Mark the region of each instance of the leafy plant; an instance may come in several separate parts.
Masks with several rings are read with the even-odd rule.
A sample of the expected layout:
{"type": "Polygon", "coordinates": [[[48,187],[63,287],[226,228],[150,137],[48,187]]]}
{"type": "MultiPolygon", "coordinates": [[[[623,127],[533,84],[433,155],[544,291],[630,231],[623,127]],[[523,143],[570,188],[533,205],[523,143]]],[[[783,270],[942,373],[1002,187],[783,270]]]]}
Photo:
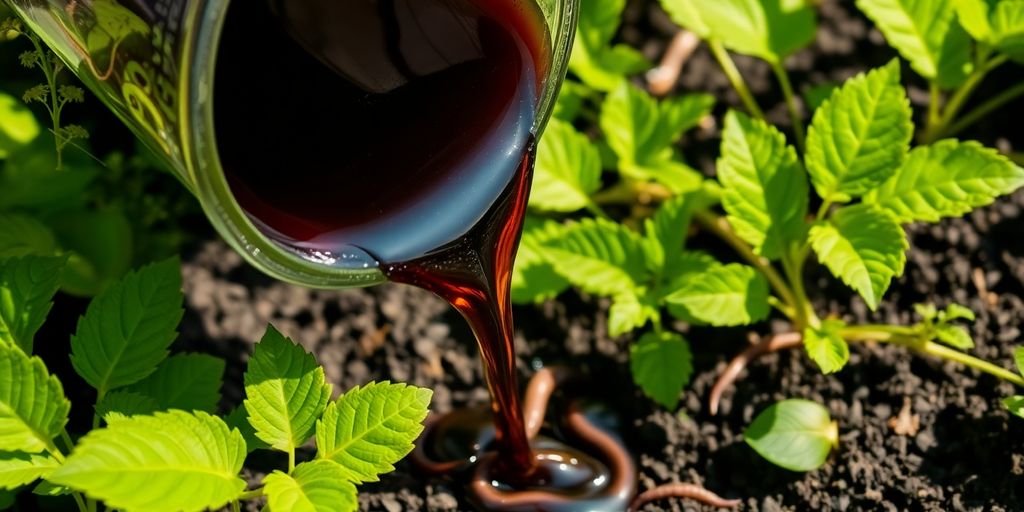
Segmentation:
{"type": "Polygon", "coordinates": [[[356,486],[394,469],[392,465],[412,450],[412,443],[420,434],[431,396],[430,390],[386,382],[368,384],[331,400],[332,388],[313,356],[270,326],[257,347],[245,374],[245,403],[226,417],[216,416],[225,361],[204,354],[168,354],[183,310],[178,261],[169,259],[132,272],[95,298],[82,318],[71,341],[71,361],[77,373],[97,391],[93,429],[75,442],[65,428],[71,407],[61,383],[32,352],[33,338],[47,315],[65,257],[19,257],[0,260],[0,490],[17,491],[38,482],[33,492],[41,497],[71,495],[80,511],[95,511],[99,501],[111,509],[131,511],[196,511],[228,506],[237,511],[241,501],[265,496],[272,510],[336,511],[358,509],[356,486]],[[240,474],[249,451],[271,449],[288,453],[287,469],[273,472],[251,491],[240,474]],[[313,460],[297,461],[297,451],[314,437],[318,450],[313,460]]]}
{"type": "MultiPolygon", "coordinates": [[[[574,69],[582,84],[573,83],[539,149],[534,196],[513,281],[513,298],[520,303],[542,301],[574,286],[583,292],[611,298],[607,329],[614,336],[640,331],[631,352],[633,378],[645,393],[664,406],[674,408],[693,368],[684,334],[666,329],[664,313],[687,324],[722,327],[757,324],[775,314],[788,320],[794,332],[786,338],[800,344],[825,374],[840,371],[849,362],[850,342],[894,343],[924,355],[952,360],[1024,387],[1024,377],[965,353],[974,346],[968,331],[956,322],[974,320],[970,311],[954,303],[941,311],[932,306],[919,306],[920,321],[913,325],[850,325],[839,315],[815,311],[808,296],[805,271],[813,259],[858,294],[871,311],[878,308],[892,281],[903,274],[909,245],[904,225],[960,216],[1024,185],[1024,171],[1003,155],[976,142],[935,138],[951,131],[943,122],[927,124],[914,147],[915,124],[898,61],[864,72],[837,86],[829,85],[806,124],[783,61],[815,38],[814,7],[802,1],[723,0],[719,2],[661,1],[674,20],[704,38],[739,93],[748,113],[726,111],[715,179],[707,178],[687,165],[676,143],[712,112],[713,100],[698,93],[657,101],[620,74],[616,87],[601,87],[574,69]],[[729,50],[766,60],[774,71],[791,115],[791,137],[769,124],[730,58],[729,50]],[[734,250],[736,257],[725,262],[690,246],[689,234],[698,231],[715,236],[734,250]],[[601,131],[578,132],[574,126],[597,126],[601,131]]],[[[857,4],[876,20],[893,43],[936,88],[963,87],[980,76],[970,66],[971,40],[958,31],[953,3],[865,0],[857,4]],[[915,28],[928,18],[926,34],[915,28]]],[[[761,422],[749,439],[772,439],[776,432],[761,422]]],[[[584,25],[581,29],[613,34],[617,21],[609,18],[600,29],[584,25]]],[[[767,338],[760,351],[786,347],[767,338]]],[[[811,467],[810,463],[783,462],[788,467],[811,467]]],[[[975,43],[976,53],[996,44],[975,43]]],[[[808,412],[803,407],[793,409],[794,418],[808,412]]],[[[952,98],[944,111],[957,108],[952,98]]],[[[765,442],[752,442],[764,452],[765,442]]]]}
{"type": "Polygon", "coordinates": [[[832,449],[838,447],[838,424],[832,421],[827,409],[812,401],[796,399],[791,399],[779,402],[767,408],[758,415],[744,433],[744,441],[766,459],[779,466],[794,471],[810,471],[823,465],[832,449]]]}

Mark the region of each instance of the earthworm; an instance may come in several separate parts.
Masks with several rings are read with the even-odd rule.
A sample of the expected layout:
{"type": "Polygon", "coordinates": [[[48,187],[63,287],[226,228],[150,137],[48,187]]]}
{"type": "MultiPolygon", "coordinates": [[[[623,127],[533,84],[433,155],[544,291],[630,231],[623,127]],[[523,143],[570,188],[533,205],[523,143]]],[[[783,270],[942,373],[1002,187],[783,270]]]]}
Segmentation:
{"type": "Polygon", "coordinates": [[[670,498],[689,498],[718,508],[731,508],[739,506],[743,501],[736,499],[725,499],[710,491],[700,486],[686,483],[671,483],[655,487],[640,494],[630,504],[628,512],[638,511],[642,506],[650,502],[670,498]]]}
{"type": "Polygon", "coordinates": [[[736,381],[739,375],[749,362],[764,354],[796,347],[802,343],[802,334],[797,332],[789,332],[768,336],[759,342],[750,346],[730,361],[727,366],[718,377],[710,393],[709,400],[709,410],[712,415],[717,415],[721,394],[736,381]]]}
{"type": "Polygon", "coordinates": [[[684,65],[700,43],[700,38],[692,32],[685,30],[680,30],[671,40],[659,66],[649,71],[647,75],[650,92],[657,96],[663,96],[669,93],[677,82],[684,65]]]}

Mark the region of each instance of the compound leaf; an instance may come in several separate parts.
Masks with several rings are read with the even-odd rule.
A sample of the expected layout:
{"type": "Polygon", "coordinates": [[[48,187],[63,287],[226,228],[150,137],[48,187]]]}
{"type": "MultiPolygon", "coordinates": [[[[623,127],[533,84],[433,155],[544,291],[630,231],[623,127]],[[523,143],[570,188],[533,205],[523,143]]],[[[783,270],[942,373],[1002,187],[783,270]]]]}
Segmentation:
{"type": "Polygon", "coordinates": [[[807,213],[808,197],[807,179],[793,148],[787,145],[783,133],[762,121],[753,119],[741,113],[730,111],[726,117],[720,158],[718,164],[719,179],[723,185],[722,202],[730,222],[739,236],[751,244],[760,255],[775,260],[791,242],[801,240],[804,234],[804,219],[807,213]]]}
{"type": "Polygon", "coordinates": [[[588,219],[566,226],[560,239],[549,241],[545,246],[548,259],[557,272],[584,291],[604,296],[611,296],[636,289],[647,275],[643,240],[638,234],[619,224],[602,219],[588,219]]]}
{"type": "Polygon", "coordinates": [[[431,390],[384,381],[354,388],[329,404],[322,418],[316,425],[316,437],[318,449],[318,458],[332,460],[350,472],[351,478],[358,482],[379,481],[379,474],[393,471],[393,465],[407,455],[413,448],[413,443],[423,430],[422,422],[426,418],[432,394],[431,390]]]}
{"type": "Polygon", "coordinates": [[[290,452],[307,441],[315,430],[316,423],[326,408],[332,392],[332,386],[326,382],[323,368],[318,364],[314,356],[284,336],[271,325],[267,330],[249,362],[244,378],[246,397],[244,406],[249,416],[249,422],[256,429],[256,436],[277,450],[290,452]]]}
{"type": "Polygon", "coordinates": [[[51,301],[59,286],[61,270],[65,264],[65,258],[28,256],[26,257],[0,260],[0,345],[8,344],[18,347],[28,354],[32,353],[34,336],[44,322],[52,306],[51,301]]]}
{"type": "Polygon", "coordinates": [[[833,447],[838,447],[838,425],[831,418],[827,409],[816,403],[807,400],[789,399],[774,404],[758,415],[744,433],[745,441],[763,457],[776,465],[789,470],[802,472],[816,469],[824,463],[833,447]]]}
{"type": "Polygon", "coordinates": [[[887,65],[850,79],[827,100],[815,113],[807,137],[807,169],[819,196],[832,201],[845,201],[870,191],[895,173],[905,159],[913,133],[912,111],[905,92],[900,83],[899,62],[894,60],[887,65]]]}
{"type": "Polygon", "coordinates": [[[674,409],[678,406],[679,396],[683,388],[689,381],[693,371],[692,358],[688,341],[678,334],[669,332],[656,333],[650,332],[643,335],[630,349],[630,364],[634,381],[647,395],[668,409],[674,409]]]}
{"type": "Polygon", "coordinates": [[[93,300],[84,315],[78,322],[77,331],[71,338],[71,361],[78,374],[103,395],[108,391],[136,383],[153,373],[168,354],[168,348],[177,336],[177,327],[183,315],[180,264],[175,258],[150,265],[129,273],[93,300]]]}
{"type": "Polygon", "coordinates": [[[946,139],[929,146],[918,147],[911,151],[904,165],[888,180],[865,198],[866,202],[873,203],[893,213],[903,223],[917,221],[936,222],[945,217],[957,217],[979,207],[991,204],[997,196],[1013,192],[1024,184],[1024,170],[993,149],[986,148],[976,142],[970,141],[962,142],[946,139]]]}
{"type": "Polygon", "coordinates": [[[893,278],[902,274],[906,259],[905,253],[909,246],[902,228],[892,215],[866,204],[859,204],[837,210],[828,222],[815,225],[810,231],[810,241],[821,262],[835,275],[860,294],[871,309],[875,310],[893,278]]]}
{"type": "Polygon", "coordinates": [[[39,453],[52,445],[52,440],[61,432],[68,420],[70,403],[65,396],[62,385],[56,377],[49,374],[42,360],[37,357],[30,357],[14,345],[0,343],[0,451],[18,451],[30,453],[39,453]]]}
{"type": "Polygon", "coordinates": [[[264,492],[267,497],[270,509],[276,511],[305,512],[353,512],[359,509],[356,486],[350,482],[351,476],[343,467],[332,461],[323,459],[299,464],[290,475],[277,470],[264,479],[264,492]]]}
{"type": "Polygon", "coordinates": [[[82,438],[64,465],[50,474],[48,480],[86,493],[89,497],[101,500],[110,507],[129,510],[151,510],[196,512],[208,509],[216,509],[237,498],[247,485],[239,476],[246,454],[245,442],[238,430],[230,430],[221,419],[203,412],[191,414],[181,411],[170,411],[148,416],[137,416],[117,421],[102,429],[94,430],[82,438]]]}

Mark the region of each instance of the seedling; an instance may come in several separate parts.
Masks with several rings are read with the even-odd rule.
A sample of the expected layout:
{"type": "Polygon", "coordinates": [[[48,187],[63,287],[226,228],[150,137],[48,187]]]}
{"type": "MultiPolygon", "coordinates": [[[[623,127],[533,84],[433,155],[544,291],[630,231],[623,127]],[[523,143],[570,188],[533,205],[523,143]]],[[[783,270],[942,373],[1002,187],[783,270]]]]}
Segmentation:
{"type": "MultiPolygon", "coordinates": [[[[767,338],[735,361],[712,395],[711,411],[717,411],[718,396],[749,358],[763,352],[801,345],[825,374],[839,371],[848,363],[850,342],[894,343],[924,355],[949,359],[1024,387],[1022,376],[964,353],[975,346],[967,330],[956,322],[974,320],[972,312],[954,303],[941,311],[932,306],[919,306],[920,323],[910,326],[874,324],[850,325],[838,315],[815,311],[806,291],[805,268],[812,257],[861,296],[870,310],[876,310],[892,280],[903,274],[909,245],[903,225],[960,216],[1024,185],[1024,170],[996,151],[973,141],[935,140],[952,129],[939,113],[912,148],[915,127],[898,60],[861,74],[831,90],[806,125],[783,61],[815,38],[816,25],[813,8],[801,2],[731,0],[719,2],[662,1],[674,20],[705,39],[740,94],[748,114],[732,110],[725,115],[716,179],[706,179],[687,165],[674,145],[684,133],[710,115],[714,101],[699,93],[658,101],[623,78],[611,89],[588,73],[576,73],[580,80],[541,144],[532,206],[535,216],[528,222],[514,281],[514,298],[525,303],[555,296],[571,284],[584,292],[613,299],[607,324],[612,335],[644,331],[632,349],[632,371],[637,384],[655,400],[673,410],[693,368],[687,340],[663,326],[662,311],[693,325],[730,326],[757,324],[774,312],[789,320],[793,332],[767,338]],[[766,121],[726,50],[763,58],[774,70],[791,115],[791,139],[766,121]],[[740,262],[723,262],[686,244],[694,227],[719,238],[734,250],[740,262]],[[593,118],[602,130],[596,145],[569,123],[593,118]],[[593,214],[565,222],[555,216],[582,211],[593,214]],[[610,220],[626,206],[621,222],[610,220]],[[602,171],[612,171],[613,179],[602,180],[602,171]]],[[[965,84],[970,72],[955,80],[924,65],[957,45],[970,54],[970,39],[956,35],[925,34],[927,45],[910,52],[907,40],[882,27],[913,66],[938,88],[965,84]]],[[[580,31],[614,32],[622,2],[585,3],[580,31]]],[[[876,17],[882,23],[904,4],[893,0],[894,7],[876,17]]],[[[812,464],[779,463],[786,467],[808,469],[812,464]]],[[[935,10],[952,12],[952,2],[943,2],[935,10]]],[[[772,437],[764,429],[752,427],[758,438],[772,437]]],[[[929,110],[941,110],[937,93],[929,110]]],[[[859,3],[868,12],[879,1],[859,3]]],[[[959,109],[952,99],[944,111],[959,109]]]]}
{"type": "Polygon", "coordinates": [[[0,260],[0,423],[0,492],[22,490],[38,481],[32,492],[42,496],[71,496],[80,512],[95,511],[100,503],[112,510],[199,511],[227,506],[239,511],[241,501],[265,497],[272,510],[351,511],[358,510],[356,484],[374,481],[412,450],[412,443],[420,434],[431,396],[430,390],[384,382],[358,387],[331,401],[332,388],[313,356],[270,326],[256,349],[245,375],[245,403],[226,416],[216,416],[225,361],[203,354],[168,354],[183,312],[179,266],[176,260],[167,260],[130,273],[91,302],[71,341],[71,361],[77,373],[97,391],[93,429],[76,441],[65,429],[71,407],[60,382],[32,352],[33,338],[44,321],[58,286],[63,258],[27,257],[0,260]],[[267,475],[259,486],[250,490],[240,474],[248,453],[256,449],[280,450],[288,455],[288,468],[267,475]],[[299,448],[315,437],[317,450],[313,459],[299,461],[299,448]]]}

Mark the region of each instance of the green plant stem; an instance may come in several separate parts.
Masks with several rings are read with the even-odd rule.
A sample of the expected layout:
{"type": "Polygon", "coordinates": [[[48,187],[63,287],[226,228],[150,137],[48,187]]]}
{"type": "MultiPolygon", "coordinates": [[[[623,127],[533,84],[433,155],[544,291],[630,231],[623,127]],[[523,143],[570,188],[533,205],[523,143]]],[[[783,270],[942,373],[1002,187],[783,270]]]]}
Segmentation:
{"type": "Polygon", "coordinates": [[[812,327],[816,328],[820,325],[820,321],[817,317],[807,296],[804,286],[802,273],[804,257],[800,255],[803,251],[797,250],[792,252],[798,255],[793,259],[789,253],[784,253],[781,259],[782,265],[793,291],[794,299],[794,307],[796,311],[796,327],[801,332],[808,327],[812,327]]]}
{"type": "Polygon", "coordinates": [[[237,501],[243,501],[255,499],[263,496],[264,494],[263,488],[256,489],[244,492],[238,496],[237,501]]]}
{"type": "Polygon", "coordinates": [[[914,328],[882,325],[865,325],[844,328],[839,334],[849,342],[866,341],[873,341],[883,343],[889,343],[906,347],[917,352],[960,363],[968,367],[978,370],[1024,388],[1024,378],[1020,375],[983,360],[922,337],[914,328]]]}
{"type": "Polygon", "coordinates": [[[989,73],[1007,61],[1008,57],[1001,54],[976,65],[974,70],[968,77],[964,84],[955,91],[943,108],[939,120],[933,125],[929,125],[922,135],[921,143],[931,143],[948,135],[948,127],[958,115],[960,111],[970,98],[975,90],[989,73]]]}
{"type": "Polygon", "coordinates": [[[612,219],[609,216],[597,203],[590,199],[585,206],[586,211],[587,211],[596,217],[606,220],[612,219]]]}
{"type": "Polygon", "coordinates": [[[82,497],[79,493],[75,492],[72,495],[80,512],[90,512],[90,508],[86,504],[82,497]]]}
{"type": "Polygon", "coordinates": [[[288,470],[289,474],[295,469],[296,463],[296,456],[295,449],[294,447],[288,451],[288,470]]]}
{"type": "Polygon", "coordinates": [[[31,35],[25,35],[33,44],[39,60],[39,67],[43,72],[46,78],[49,95],[50,104],[46,106],[50,114],[53,134],[55,139],[56,156],[57,160],[56,170],[61,170],[63,166],[62,149],[63,151],[62,137],[59,135],[60,131],[60,113],[61,109],[58,96],[56,78],[59,68],[55,66],[52,70],[49,66],[50,62],[49,55],[43,48],[38,37],[31,35]]]}
{"type": "Polygon", "coordinates": [[[802,155],[805,150],[805,138],[803,122],[796,100],[796,96],[787,72],[781,62],[773,61],[770,64],[783,92],[789,113],[794,134],[796,140],[796,144],[802,155]]]}
{"type": "Polygon", "coordinates": [[[726,219],[706,210],[699,210],[694,212],[694,219],[705,229],[718,237],[731,246],[736,252],[764,275],[790,311],[799,311],[793,292],[783,278],[767,259],[756,254],[750,246],[736,235],[726,219]]]}
{"type": "Polygon", "coordinates": [[[929,101],[928,114],[926,124],[928,130],[931,130],[938,125],[941,120],[942,112],[942,93],[938,85],[934,82],[929,84],[929,101]]]}
{"type": "Polygon", "coordinates": [[[1004,105],[1024,94],[1024,83],[1021,83],[991,98],[973,110],[963,116],[957,121],[944,130],[943,135],[945,137],[955,136],[965,129],[1004,105]]]}
{"type": "MultiPolygon", "coordinates": [[[[77,505],[80,512],[95,512],[95,502],[92,500],[86,500],[82,494],[78,492],[71,492],[72,495],[77,505]]],[[[46,452],[56,460],[61,466],[66,462],[66,458],[63,452],[51,441],[46,448],[46,452]]],[[[61,439],[68,445],[69,451],[74,445],[64,428],[60,434],[61,439]]]]}
{"type": "Polygon", "coordinates": [[[725,48],[719,41],[709,39],[707,42],[714,56],[725,74],[740,97],[750,115],[761,120],[765,119],[764,113],[758,105],[734,62],[725,48]]]}
{"type": "Polygon", "coordinates": [[[74,443],[66,429],[62,429],[60,436],[61,440],[66,444],[67,449],[69,453],[74,450],[74,443]]]}
{"type": "Polygon", "coordinates": [[[241,512],[240,504],[238,500],[236,500],[231,503],[231,508],[232,512],[241,512]]]}

